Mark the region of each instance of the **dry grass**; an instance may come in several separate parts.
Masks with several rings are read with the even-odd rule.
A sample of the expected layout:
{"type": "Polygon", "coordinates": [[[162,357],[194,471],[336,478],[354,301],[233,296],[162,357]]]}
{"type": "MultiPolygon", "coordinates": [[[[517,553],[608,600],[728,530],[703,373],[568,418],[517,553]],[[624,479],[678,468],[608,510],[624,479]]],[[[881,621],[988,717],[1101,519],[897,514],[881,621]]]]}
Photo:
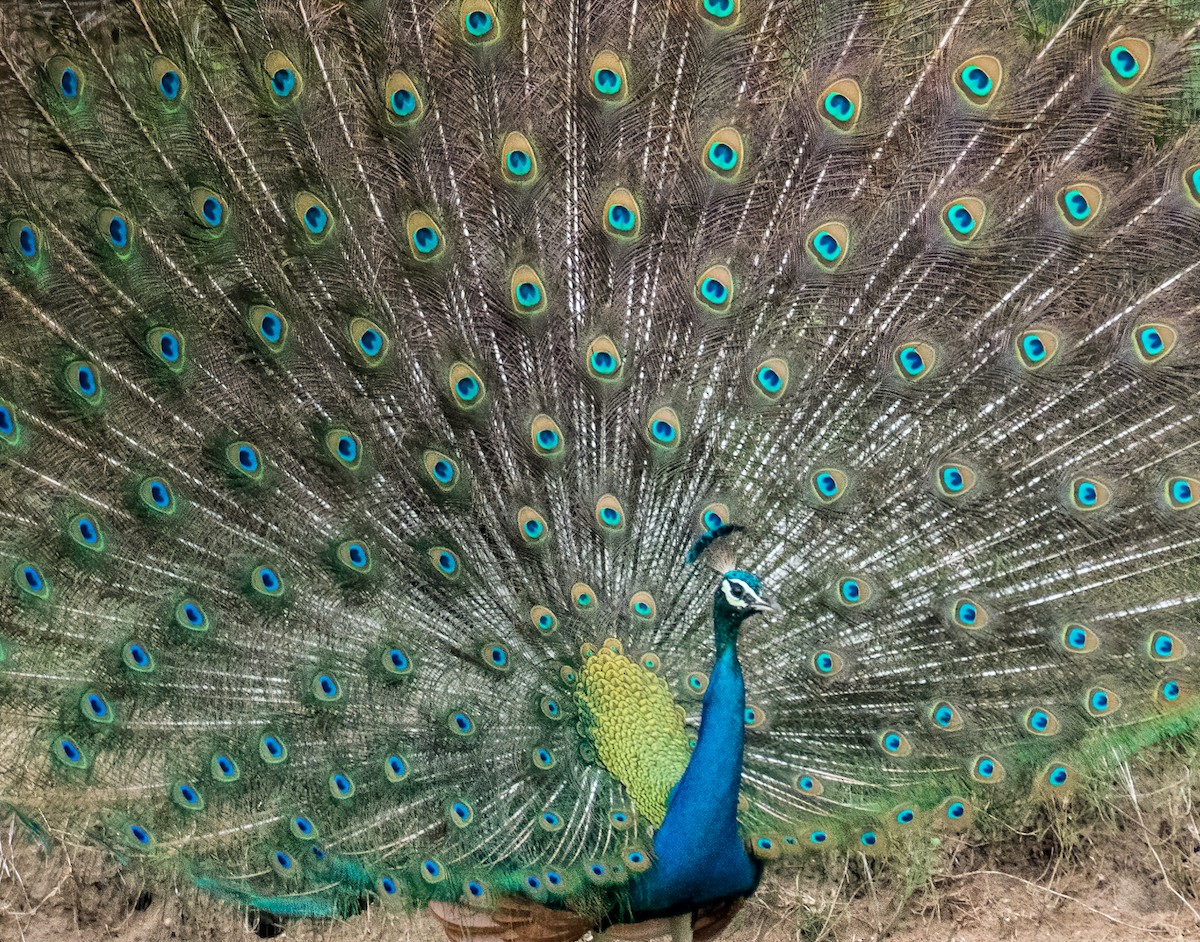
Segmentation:
{"type": "MultiPolygon", "coordinates": [[[[1102,799],[1079,795],[1069,808],[1041,812],[1017,832],[991,819],[967,836],[954,837],[923,847],[907,866],[870,864],[858,857],[815,860],[802,869],[778,871],[740,915],[727,936],[732,942],[1029,942],[1115,942],[1200,939],[1200,836],[1195,807],[1194,752],[1170,747],[1116,768],[1118,792],[1102,799]]],[[[0,939],[15,942],[160,942],[164,940],[254,942],[270,927],[255,926],[247,913],[224,907],[191,891],[150,890],[94,852],[58,847],[48,853],[11,824],[0,842],[0,939]]],[[[346,922],[284,925],[283,936],[308,942],[441,942],[441,934],[425,916],[400,916],[372,909],[346,922]]]]}

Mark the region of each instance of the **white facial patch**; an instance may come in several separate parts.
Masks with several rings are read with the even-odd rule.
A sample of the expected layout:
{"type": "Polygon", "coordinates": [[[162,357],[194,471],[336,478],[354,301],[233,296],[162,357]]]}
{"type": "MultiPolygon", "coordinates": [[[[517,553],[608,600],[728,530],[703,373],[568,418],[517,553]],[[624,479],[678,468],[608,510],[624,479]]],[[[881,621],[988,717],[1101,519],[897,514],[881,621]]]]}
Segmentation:
{"type": "Polygon", "coordinates": [[[738,609],[748,608],[760,599],[757,595],[743,580],[726,578],[722,580],[721,589],[728,604],[732,607],[738,609]]]}

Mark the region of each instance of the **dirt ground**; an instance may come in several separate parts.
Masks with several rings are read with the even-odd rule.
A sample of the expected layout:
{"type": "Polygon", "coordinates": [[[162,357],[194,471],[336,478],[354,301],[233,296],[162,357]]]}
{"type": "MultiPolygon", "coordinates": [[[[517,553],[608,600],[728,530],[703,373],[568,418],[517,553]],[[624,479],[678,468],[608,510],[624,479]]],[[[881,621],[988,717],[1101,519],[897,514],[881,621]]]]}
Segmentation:
{"type": "MultiPolygon", "coordinates": [[[[769,879],[726,934],[732,942],[982,942],[1117,942],[1200,939],[1200,836],[1193,803],[1195,756],[1142,760],[1140,768],[1119,767],[1117,796],[1025,823],[1017,834],[947,838],[920,866],[870,865],[858,858],[819,861],[802,870],[782,870],[769,879]]],[[[107,860],[86,851],[43,850],[29,841],[18,827],[8,826],[0,836],[0,940],[7,942],[165,942],[252,942],[271,936],[315,942],[442,942],[442,932],[424,915],[400,916],[369,910],[348,921],[272,926],[257,924],[253,916],[186,890],[147,889],[107,860]]]]}

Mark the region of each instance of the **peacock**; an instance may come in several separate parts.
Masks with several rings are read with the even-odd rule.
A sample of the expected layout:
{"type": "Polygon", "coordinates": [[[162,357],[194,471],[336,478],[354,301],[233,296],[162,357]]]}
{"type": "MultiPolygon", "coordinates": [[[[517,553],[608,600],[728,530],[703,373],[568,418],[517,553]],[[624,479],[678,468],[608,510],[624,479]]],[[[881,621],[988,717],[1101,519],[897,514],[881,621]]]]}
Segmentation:
{"type": "Polygon", "coordinates": [[[769,869],[843,853],[886,868],[940,835],[1023,819],[1099,785],[1111,760],[1192,730],[1200,716],[1200,158],[1197,5],[1165,0],[44,0],[0,9],[0,804],[44,835],[91,845],[136,873],[286,920],[428,906],[452,940],[572,942],[588,935],[704,941],[720,934],[769,869]]]}

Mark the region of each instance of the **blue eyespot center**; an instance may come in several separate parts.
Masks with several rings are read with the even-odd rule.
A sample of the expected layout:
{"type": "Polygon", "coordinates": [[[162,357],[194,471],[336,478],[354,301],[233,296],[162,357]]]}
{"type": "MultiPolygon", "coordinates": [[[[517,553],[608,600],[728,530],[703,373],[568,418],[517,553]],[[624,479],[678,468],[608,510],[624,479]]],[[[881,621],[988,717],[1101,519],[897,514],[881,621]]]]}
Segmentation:
{"type": "Polygon", "coordinates": [[[978,97],[984,97],[993,89],[993,81],[984,70],[975,65],[970,65],[962,70],[961,75],[962,82],[967,89],[978,97]]]}
{"type": "Polygon", "coordinates": [[[673,425],[668,421],[664,419],[657,419],[652,426],[652,432],[654,436],[659,442],[666,443],[672,442],[676,437],[677,431],[673,425]]]}
{"type": "Polygon", "coordinates": [[[620,75],[616,71],[606,68],[600,68],[594,73],[593,82],[596,89],[601,93],[607,95],[614,95],[620,90],[622,83],[620,75]]]}
{"type": "Polygon", "coordinates": [[[29,258],[33,257],[36,253],[37,249],[37,243],[36,236],[33,230],[30,226],[23,226],[18,233],[18,244],[19,250],[24,257],[29,258]]]}
{"type": "Polygon", "coordinates": [[[492,18],[487,12],[480,10],[474,10],[468,14],[465,20],[467,30],[473,37],[481,37],[486,35],[492,28],[492,18]]]}
{"type": "Polygon", "coordinates": [[[850,120],[854,112],[854,103],[846,96],[838,92],[832,92],[826,96],[824,106],[827,113],[839,122],[844,123],[850,120]]]}
{"type": "Polygon", "coordinates": [[[701,292],[708,301],[714,304],[722,304],[728,298],[728,290],[724,284],[715,278],[709,277],[703,280],[701,287],[701,292]]]}
{"type": "Polygon", "coordinates": [[[413,233],[413,239],[416,246],[419,251],[426,254],[431,253],[437,246],[439,242],[439,237],[433,228],[429,226],[421,226],[413,233]]]}
{"type": "Polygon", "coordinates": [[[383,345],[383,341],[379,332],[372,328],[364,331],[359,338],[358,343],[363,352],[369,356],[374,356],[379,353],[383,345]]]}
{"type": "Polygon", "coordinates": [[[223,207],[220,201],[214,197],[210,196],[203,201],[202,212],[204,218],[210,225],[215,226],[221,222],[223,215],[223,207]]]}
{"type": "Polygon", "coordinates": [[[109,222],[108,227],[108,231],[110,240],[114,246],[119,248],[123,247],[127,244],[128,236],[128,228],[125,219],[119,216],[113,216],[109,222]]]}
{"type": "Polygon", "coordinates": [[[398,117],[406,117],[414,112],[417,103],[415,95],[409,89],[399,89],[392,94],[390,101],[392,110],[398,117]]]}
{"type": "Polygon", "coordinates": [[[291,94],[297,81],[294,74],[290,69],[282,68],[275,71],[272,77],[272,89],[275,95],[279,97],[284,98],[291,94]]]}
{"type": "Polygon", "coordinates": [[[80,84],[78,75],[73,68],[64,68],[60,76],[60,87],[65,97],[73,99],[78,95],[80,84]]]}
{"type": "Polygon", "coordinates": [[[1136,57],[1124,45],[1117,45],[1109,52],[1109,60],[1114,70],[1121,78],[1130,79],[1137,75],[1140,67],[1136,57]]]}
{"type": "Polygon", "coordinates": [[[516,292],[519,303],[526,307],[531,307],[537,304],[541,298],[541,291],[539,287],[536,283],[526,281],[519,284],[516,292]]]}
{"type": "Polygon", "coordinates": [[[516,176],[523,176],[529,173],[532,167],[532,158],[526,151],[515,149],[507,153],[506,161],[506,165],[510,173],[516,176]]]}
{"type": "Polygon", "coordinates": [[[179,93],[181,86],[181,78],[177,72],[170,70],[163,73],[159,81],[159,87],[161,92],[167,99],[174,100],[179,93]]]}
{"type": "Polygon", "coordinates": [[[272,313],[267,313],[262,316],[259,327],[261,334],[267,341],[272,343],[276,342],[280,339],[282,332],[282,323],[279,317],[272,313]]]}
{"type": "Polygon", "coordinates": [[[318,205],[314,204],[308,207],[304,213],[304,218],[305,224],[311,233],[315,234],[319,234],[324,231],[328,222],[328,216],[324,209],[318,205]]]}

